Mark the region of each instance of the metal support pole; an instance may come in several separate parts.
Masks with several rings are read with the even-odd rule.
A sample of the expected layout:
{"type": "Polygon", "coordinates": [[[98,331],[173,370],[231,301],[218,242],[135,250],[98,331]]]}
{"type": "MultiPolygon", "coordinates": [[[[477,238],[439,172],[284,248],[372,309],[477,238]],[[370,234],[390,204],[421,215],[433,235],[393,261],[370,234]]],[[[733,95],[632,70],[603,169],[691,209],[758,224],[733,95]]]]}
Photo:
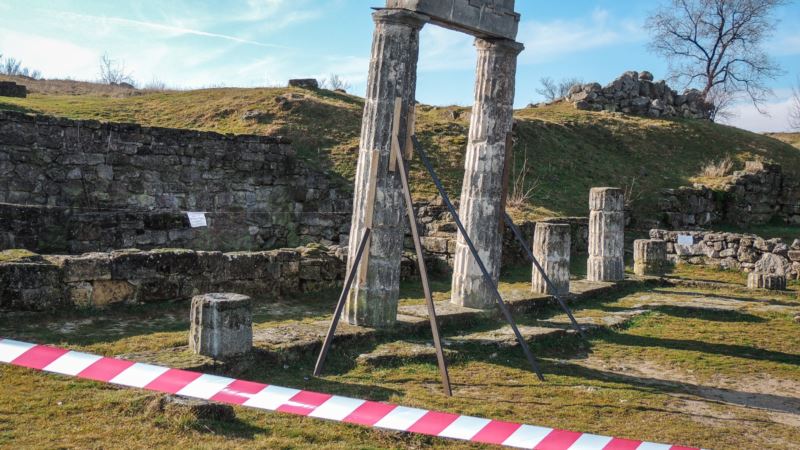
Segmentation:
{"type": "Polygon", "coordinates": [[[326,357],[331,344],[343,310],[354,279],[358,272],[358,267],[368,242],[371,231],[370,227],[365,230],[352,266],[349,271],[335,310],[331,323],[316,363],[313,373],[314,376],[319,376],[326,357]]]}
{"type": "Polygon", "coordinates": [[[434,304],[431,292],[419,234],[419,226],[413,208],[412,200],[404,158],[399,145],[393,147],[396,152],[396,160],[398,166],[404,194],[408,218],[417,257],[419,270],[428,312],[430,324],[444,391],[447,396],[452,396],[452,393],[447,366],[442,347],[434,304]]]}
{"type": "Polygon", "coordinates": [[[572,312],[566,303],[557,292],[557,290],[547,275],[542,267],[533,254],[519,229],[508,214],[507,212],[504,212],[504,218],[506,223],[514,234],[518,242],[523,248],[528,258],[539,272],[550,290],[554,293],[553,295],[568,316],[574,328],[585,341],[586,338],[584,332],[577,322],[572,313],[572,312]]]}
{"type": "Polygon", "coordinates": [[[412,140],[415,149],[437,188],[443,200],[447,206],[455,221],[457,226],[469,248],[487,284],[493,293],[497,304],[502,314],[514,332],[515,336],[532,368],[540,380],[544,382],[544,378],[538,364],[524,338],[521,334],[507,306],[503,300],[496,286],[481,259],[476,248],[466,232],[455,208],[449,199],[444,188],[434,170],[416,136],[412,136],[412,140]]]}

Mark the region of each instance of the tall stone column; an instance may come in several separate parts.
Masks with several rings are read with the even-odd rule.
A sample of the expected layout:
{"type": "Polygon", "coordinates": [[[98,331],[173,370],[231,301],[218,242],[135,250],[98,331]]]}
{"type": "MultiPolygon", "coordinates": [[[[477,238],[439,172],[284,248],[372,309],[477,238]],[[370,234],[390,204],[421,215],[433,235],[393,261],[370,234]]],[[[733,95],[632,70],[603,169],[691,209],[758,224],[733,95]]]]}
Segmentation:
{"type": "Polygon", "coordinates": [[[361,134],[359,156],[355,179],[354,207],[350,232],[348,270],[352,268],[355,254],[365,229],[371,227],[370,245],[364,255],[343,313],[349,324],[373,327],[388,327],[396,322],[401,259],[404,234],[404,203],[399,175],[389,169],[395,102],[396,97],[402,98],[398,134],[402,143],[407,132],[408,114],[415,105],[416,74],[419,49],[419,32],[427,20],[427,16],[401,9],[384,9],[373,13],[375,26],[361,134]]]}
{"type": "Polygon", "coordinates": [[[542,267],[555,288],[555,292],[549,288],[540,271],[534,265],[532,275],[532,292],[556,295],[564,295],[569,293],[571,227],[567,224],[539,222],[535,228],[532,253],[542,267]]]}
{"type": "Polygon", "coordinates": [[[603,187],[591,189],[589,202],[590,206],[589,233],[589,256],[587,266],[587,281],[619,281],[624,279],[624,190],[617,188],[603,187]]]}
{"type": "MultiPolygon", "coordinates": [[[[499,280],[502,244],[501,224],[503,211],[504,173],[507,139],[513,125],[513,106],[517,57],[524,47],[515,41],[500,39],[493,40],[477,38],[475,42],[478,53],[475,94],[465,161],[465,172],[460,200],[459,215],[483,262],[495,281],[499,280]]],[[[458,305],[475,308],[490,308],[494,303],[494,298],[468,248],[463,237],[459,233],[455,255],[451,302],[458,305]]]]}

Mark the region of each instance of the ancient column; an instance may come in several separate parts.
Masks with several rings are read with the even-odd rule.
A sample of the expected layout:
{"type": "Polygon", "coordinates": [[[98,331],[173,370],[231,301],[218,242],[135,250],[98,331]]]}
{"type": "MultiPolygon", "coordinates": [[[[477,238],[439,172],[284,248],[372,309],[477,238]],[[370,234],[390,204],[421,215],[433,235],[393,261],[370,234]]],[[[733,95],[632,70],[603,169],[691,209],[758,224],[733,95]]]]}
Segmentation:
{"type": "MultiPolygon", "coordinates": [[[[475,42],[478,52],[475,95],[465,160],[465,172],[460,200],[459,215],[483,262],[495,281],[499,278],[502,241],[501,228],[503,208],[504,174],[507,142],[513,126],[513,107],[517,56],[524,47],[515,41],[500,39],[493,40],[477,38],[475,42]]],[[[495,301],[462,236],[459,234],[455,253],[451,303],[474,308],[491,308],[495,301]]]]}
{"type": "Polygon", "coordinates": [[[785,290],[787,285],[786,266],[789,262],[781,256],[770,253],[764,253],[759,261],[755,265],[753,271],[748,274],[747,283],[747,287],[753,289],[785,290]]]}
{"type": "Polygon", "coordinates": [[[624,279],[624,195],[623,190],[618,188],[603,187],[601,188],[592,188],[590,192],[589,249],[589,256],[587,266],[587,281],[619,281],[624,279]]]}
{"type": "Polygon", "coordinates": [[[569,294],[571,227],[567,224],[539,222],[535,228],[533,243],[533,254],[554,286],[556,291],[551,290],[538,269],[534,264],[532,275],[532,292],[556,295],[569,294]]]}
{"type": "Polygon", "coordinates": [[[667,250],[666,241],[658,239],[640,239],[634,241],[634,273],[639,276],[660,276],[664,274],[667,267],[667,250]]]}
{"type": "Polygon", "coordinates": [[[427,20],[426,16],[402,9],[385,9],[373,13],[375,26],[361,134],[359,156],[355,179],[354,207],[350,234],[348,270],[353,267],[353,259],[365,228],[371,228],[370,245],[364,255],[344,311],[344,316],[350,324],[373,327],[385,327],[393,325],[396,320],[401,256],[403,244],[405,214],[400,178],[395,171],[389,170],[396,97],[401,98],[398,134],[404,143],[407,130],[408,115],[415,103],[416,74],[419,49],[419,32],[427,20]]]}

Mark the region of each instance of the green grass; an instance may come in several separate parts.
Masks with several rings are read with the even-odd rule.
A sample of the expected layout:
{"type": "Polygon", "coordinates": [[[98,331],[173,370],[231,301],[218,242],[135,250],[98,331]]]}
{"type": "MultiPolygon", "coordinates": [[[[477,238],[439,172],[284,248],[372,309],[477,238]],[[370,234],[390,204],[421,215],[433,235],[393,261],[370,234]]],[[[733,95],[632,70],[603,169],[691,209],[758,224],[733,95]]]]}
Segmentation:
{"type": "MultiPolygon", "coordinates": [[[[765,158],[782,163],[786,172],[796,172],[800,166],[800,150],[780,140],[730,127],[694,120],[662,120],[574,110],[568,103],[519,110],[515,114],[517,126],[512,179],[520,175],[526,158],[529,171],[524,184],[536,188],[528,202],[514,212],[514,216],[531,218],[558,215],[586,215],[589,188],[596,186],[611,185],[628,188],[638,214],[654,216],[658,190],[690,184],[700,179],[702,166],[730,154],[740,169],[746,159],[765,158]]],[[[34,93],[25,99],[1,99],[0,108],[75,118],[139,123],[144,125],[195,129],[222,132],[284,135],[292,139],[301,157],[348,180],[352,180],[357,160],[363,98],[324,90],[310,91],[291,88],[221,88],[131,95],[114,97],[104,91],[94,94],[34,93]],[[242,116],[249,111],[261,111],[261,121],[247,120],[242,116]],[[286,96],[296,96],[291,107],[285,108],[276,99],[286,96]]],[[[456,197],[460,191],[469,122],[469,109],[461,107],[435,107],[420,104],[417,113],[417,134],[429,153],[451,196],[456,197]]],[[[436,191],[416,159],[410,166],[416,198],[423,199],[434,195],[436,191]]]]}

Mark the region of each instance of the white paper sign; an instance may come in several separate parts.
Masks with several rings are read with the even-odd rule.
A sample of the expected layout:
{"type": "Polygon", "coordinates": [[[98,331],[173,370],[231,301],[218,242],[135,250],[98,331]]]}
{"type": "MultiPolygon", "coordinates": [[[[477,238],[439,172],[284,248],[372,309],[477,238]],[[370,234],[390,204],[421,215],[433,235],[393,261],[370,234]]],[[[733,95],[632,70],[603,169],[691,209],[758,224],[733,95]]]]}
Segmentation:
{"type": "Polygon", "coordinates": [[[190,225],[193,228],[202,227],[206,227],[207,225],[206,217],[204,212],[186,212],[189,219],[190,225]]]}
{"type": "Polygon", "coordinates": [[[679,235],[677,239],[677,243],[678,245],[682,245],[689,246],[694,245],[694,240],[693,236],[689,235],[679,235]]]}

